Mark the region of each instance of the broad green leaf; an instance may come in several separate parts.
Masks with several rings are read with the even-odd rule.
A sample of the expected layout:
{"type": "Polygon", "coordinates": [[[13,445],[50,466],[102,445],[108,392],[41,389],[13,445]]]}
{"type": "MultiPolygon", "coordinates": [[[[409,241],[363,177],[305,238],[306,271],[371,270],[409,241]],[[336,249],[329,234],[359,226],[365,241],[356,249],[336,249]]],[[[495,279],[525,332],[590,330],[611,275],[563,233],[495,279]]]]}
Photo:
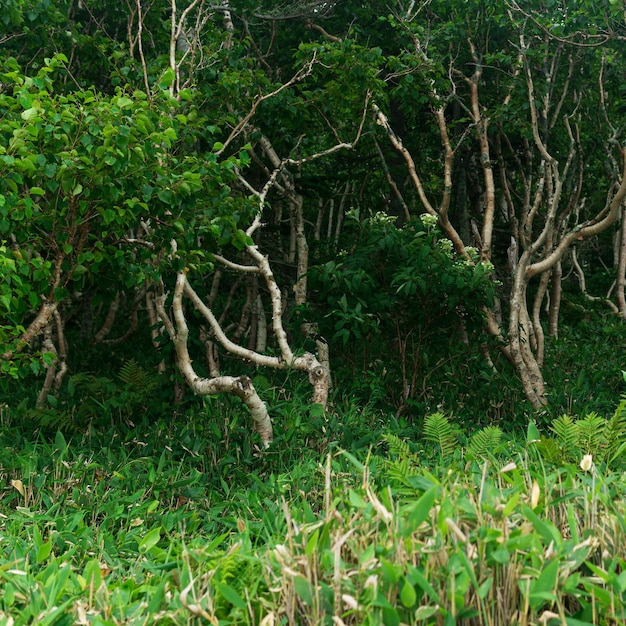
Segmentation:
{"type": "Polygon", "coordinates": [[[84,568],[82,577],[86,588],[90,588],[94,590],[98,590],[102,583],[102,572],[100,564],[97,559],[93,559],[88,561],[84,568]]]}
{"type": "Polygon", "coordinates": [[[175,78],[175,72],[172,68],[168,68],[161,77],[159,81],[159,87],[163,89],[168,89],[173,82],[175,78]]]}
{"type": "Polygon", "coordinates": [[[144,538],[139,542],[138,550],[142,553],[144,553],[148,551],[157,544],[160,539],[161,525],[148,532],[144,538]]]}
{"type": "Polygon", "coordinates": [[[400,594],[401,602],[406,608],[410,608],[414,606],[417,600],[417,595],[415,590],[412,584],[405,578],[403,586],[400,594]]]}
{"type": "Polygon", "coordinates": [[[21,114],[22,120],[28,121],[34,118],[38,115],[43,112],[43,108],[35,106],[25,110],[21,114]]]}
{"type": "Polygon", "coordinates": [[[103,213],[104,220],[107,225],[111,223],[115,219],[116,215],[115,211],[111,209],[105,209],[103,213]]]}
{"type": "Polygon", "coordinates": [[[312,534],[307,541],[305,548],[305,553],[308,557],[315,553],[318,543],[320,531],[318,527],[312,534]]]}
{"type": "Polygon", "coordinates": [[[296,592],[304,602],[310,606],[313,606],[313,601],[310,584],[304,577],[300,576],[295,576],[293,580],[296,592]]]}
{"type": "Polygon", "coordinates": [[[411,509],[408,518],[408,527],[411,531],[416,530],[426,519],[429,515],[435,501],[439,488],[435,486],[426,491],[415,503],[411,509]]]}
{"type": "Polygon", "coordinates": [[[47,559],[48,559],[52,549],[52,542],[53,541],[49,540],[44,543],[38,548],[36,557],[37,563],[41,563],[47,559]]]}
{"type": "Polygon", "coordinates": [[[350,504],[354,507],[358,509],[362,509],[366,507],[367,503],[363,497],[352,489],[349,489],[349,498],[350,504]]]}
{"type": "Polygon", "coordinates": [[[541,438],[540,434],[536,425],[533,421],[529,421],[527,428],[526,445],[538,442],[542,439],[541,438]]]}
{"type": "Polygon", "coordinates": [[[215,585],[220,594],[230,603],[237,608],[242,609],[246,609],[247,605],[246,602],[233,587],[223,582],[216,582],[215,585]]]}
{"type": "Polygon", "coordinates": [[[65,437],[61,431],[57,431],[55,438],[55,446],[61,456],[66,450],[67,448],[67,443],[65,437]]]}
{"type": "Polygon", "coordinates": [[[441,604],[441,602],[438,594],[430,583],[426,578],[420,571],[419,569],[410,566],[409,571],[409,579],[419,586],[430,598],[433,602],[437,604],[441,604]]]}
{"type": "Polygon", "coordinates": [[[546,545],[553,541],[556,546],[560,546],[562,542],[562,537],[558,530],[550,520],[542,520],[537,515],[528,505],[521,505],[520,510],[532,524],[534,528],[543,539],[546,545]]]}
{"type": "Polygon", "coordinates": [[[545,565],[537,579],[531,582],[529,597],[530,606],[534,609],[538,609],[546,601],[550,602],[556,599],[554,592],[558,575],[559,561],[555,558],[545,565]]]}
{"type": "Polygon", "coordinates": [[[132,106],[133,105],[133,101],[129,98],[125,96],[121,96],[115,100],[115,105],[119,107],[121,109],[132,106]]]}
{"type": "Polygon", "coordinates": [[[416,621],[422,621],[426,620],[439,612],[440,608],[436,606],[420,606],[415,612],[413,616],[416,621]]]}

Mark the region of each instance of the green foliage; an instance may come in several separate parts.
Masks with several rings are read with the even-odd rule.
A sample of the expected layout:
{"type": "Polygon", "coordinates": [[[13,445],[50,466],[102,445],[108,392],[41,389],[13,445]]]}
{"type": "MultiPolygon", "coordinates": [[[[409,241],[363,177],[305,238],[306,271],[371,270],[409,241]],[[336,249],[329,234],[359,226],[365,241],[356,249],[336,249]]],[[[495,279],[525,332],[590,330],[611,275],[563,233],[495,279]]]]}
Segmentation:
{"type": "MultiPolygon", "coordinates": [[[[265,616],[289,610],[293,623],[318,624],[338,613],[345,624],[429,623],[430,618],[473,620],[486,625],[512,623],[521,616],[531,624],[559,603],[567,620],[611,626],[625,620],[625,601],[619,589],[626,560],[626,530],[623,506],[626,490],[622,473],[597,466],[590,472],[568,462],[554,468],[526,453],[519,442],[484,461],[478,449],[502,441],[497,431],[479,430],[466,446],[478,455],[461,466],[452,455],[442,456],[440,442],[409,440],[391,419],[376,451],[359,448],[321,453],[313,447],[300,447],[296,459],[286,441],[263,453],[232,453],[242,445],[233,406],[226,402],[212,408],[231,422],[229,449],[217,438],[208,414],[200,419],[138,420],[122,437],[116,428],[86,436],[31,438],[11,410],[1,412],[0,468],[8,485],[0,499],[5,516],[0,557],[0,617],[21,625],[44,620],[67,624],[79,620],[83,610],[95,621],[219,621],[226,624],[259,624],[265,616]],[[538,497],[532,495],[531,485],[536,484],[538,497]],[[515,466],[501,471],[510,459],[515,466]]],[[[125,363],[119,374],[129,383],[149,383],[134,363],[125,363]]],[[[371,424],[379,419],[367,411],[360,419],[371,424]]],[[[324,438],[340,431],[329,422],[324,438]]],[[[352,416],[336,416],[339,422],[353,425],[352,416]]],[[[566,433],[565,419],[555,428],[566,433]]],[[[616,413],[623,419],[623,403],[616,413]]]]}
{"type": "Polygon", "coordinates": [[[319,322],[320,332],[331,340],[331,354],[343,354],[343,363],[337,364],[341,377],[355,380],[353,387],[381,405],[393,404],[404,410],[413,403],[421,408],[433,393],[428,375],[455,360],[467,359],[469,348],[461,339],[462,332],[478,333],[482,320],[477,301],[487,305],[492,299],[494,286],[486,266],[457,258],[452,251],[452,243],[425,221],[417,218],[398,229],[393,218],[379,214],[360,220],[355,213],[346,229],[351,249],[342,251],[336,258],[312,271],[311,288],[326,299],[315,303],[311,316],[319,322]],[[347,363],[362,363],[359,369],[355,364],[350,373],[344,369],[347,363]]]}
{"type": "Polygon", "coordinates": [[[595,413],[589,413],[585,417],[576,419],[568,415],[563,415],[553,421],[549,429],[555,434],[554,438],[542,437],[537,444],[537,449],[543,458],[551,463],[557,463],[566,462],[577,463],[586,455],[591,455],[595,463],[604,463],[608,465],[623,464],[622,452],[626,449],[626,422],[624,415],[626,400],[622,400],[610,419],[603,418],[595,413]]]}
{"type": "Polygon", "coordinates": [[[474,433],[471,437],[467,447],[467,453],[469,457],[477,459],[486,458],[493,458],[498,451],[502,443],[503,433],[501,429],[497,426],[487,426],[474,433]]]}
{"type": "Polygon", "coordinates": [[[449,419],[441,413],[434,413],[425,417],[423,426],[425,439],[436,444],[443,458],[448,459],[452,457],[455,451],[457,444],[457,435],[453,426],[449,419]]]}

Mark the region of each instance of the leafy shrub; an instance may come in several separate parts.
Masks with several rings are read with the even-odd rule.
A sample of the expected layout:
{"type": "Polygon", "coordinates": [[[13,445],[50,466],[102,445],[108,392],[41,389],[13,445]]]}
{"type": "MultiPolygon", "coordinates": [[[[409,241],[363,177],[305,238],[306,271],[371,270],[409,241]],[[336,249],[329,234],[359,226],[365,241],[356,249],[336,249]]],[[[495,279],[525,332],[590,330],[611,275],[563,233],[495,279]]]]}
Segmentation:
{"type": "Polygon", "coordinates": [[[472,263],[457,257],[452,250],[452,245],[428,220],[414,219],[398,229],[393,218],[380,214],[360,220],[354,213],[344,236],[351,244],[336,257],[312,271],[311,285],[313,293],[324,294],[324,300],[312,298],[314,315],[322,334],[330,340],[334,368],[351,391],[381,406],[390,404],[402,410],[414,403],[421,403],[434,397],[430,376],[457,359],[468,359],[473,352],[466,338],[482,331],[481,305],[492,302],[494,288],[489,265],[472,263]]]}

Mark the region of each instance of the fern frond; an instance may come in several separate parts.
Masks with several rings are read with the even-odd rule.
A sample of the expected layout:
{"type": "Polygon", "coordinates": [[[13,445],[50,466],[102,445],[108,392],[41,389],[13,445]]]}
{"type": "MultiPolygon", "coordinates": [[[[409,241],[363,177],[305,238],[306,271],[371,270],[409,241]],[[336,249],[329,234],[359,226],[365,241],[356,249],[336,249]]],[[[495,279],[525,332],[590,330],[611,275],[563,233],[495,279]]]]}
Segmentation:
{"type": "Polygon", "coordinates": [[[410,485],[408,477],[415,474],[414,467],[407,458],[389,463],[387,467],[387,476],[391,480],[406,486],[410,485]]]}
{"type": "Polygon", "coordinates": [[[558,445],[567,458],[577,458],[577,452],[579,448],[579,432],[578,425],[571,416],[565,414],[554,420],[551,426],[551,430],[556,434],[558,445]]]}
{"type": "Polygon", "coordinates": [[[138,364],[133,358],[124,363],[119,372],[118,376],[121,381],[136,391],[140,391],[148,393],[156,388],[157,382],[154,377],[138,364]]]}
{"type": "Polygon", "coordinates": [[[425,417],[424,422],[424,435],[426,439],[437,444],[440,448],[443,459],[452,456],[457,442],[457,437],[450,420],[441,413],[437,412],[425,417]]]}
{"type": "Polygon", "coordinates": [[[491,457],[500,445],[502,440],[503,432],[498,426],[488,426],[473,434],[467,447],[467,451],[470,456],[476,459],[477,458],[491,457]]]}
{"type": "Polygon", "coordinates": [[[624,443],[626,443],[626,398],[623,398],[620,402],[613,415],[608,421],[604,429],[604,434],[606,441],[607,451],[607,455],[609,459],[613,457],[624,443]]]}
{"type": "Polygon", "coordinates": [[[545,461],[556,464],[561,464],[563,460],[563,453],[561,448],[555,439],[543,436],[542,436],[539,442],[537,442],[536,449],[545,461]]]}
{"type": "Polygon", "coordinates": [[[390,457],[398,459],[408,459],[417,461],[416,457],[412,451],[409,442],[391,433],[387,433],[382,436],[383,441],[387,444],[389,455],[390,457]]]}
{"type": "Polygon", "coordinates": [[[607,423],[605,419],[595,413],[590,413],[584,418],[576,422],[579,435],[578,441],[579,449],[584,454],[594,454],[601,458],[603,452],[606,447],[606,440],[604,435],[604,431],[607,423]]]}
{"type": "Polygon", "coordinates": [[[60,431],[67,433],[72,433],[77,432],[78,428],[76,423],[67,411],[61,411],[51,408],[34,408],[27,411],[27,418],[33,421],[36,426],[47,430],[60,431]]]}

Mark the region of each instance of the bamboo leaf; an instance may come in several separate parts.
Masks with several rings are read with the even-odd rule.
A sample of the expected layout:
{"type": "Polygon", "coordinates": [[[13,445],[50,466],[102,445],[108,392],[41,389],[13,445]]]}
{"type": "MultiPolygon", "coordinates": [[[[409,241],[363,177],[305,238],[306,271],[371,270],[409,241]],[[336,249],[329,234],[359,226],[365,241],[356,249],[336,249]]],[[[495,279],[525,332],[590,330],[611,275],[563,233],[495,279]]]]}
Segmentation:
{"type": "Polygon", "coordinates": [[[139,543],[139,549],[140,553],[146,553],[157,544],[160,539],[161,526],[159,526],[149,531],[143,539],[139,543]]]}
{"type": "Polygon", "coordinates": [[[245,601],[234,588],[226,583],[220,582],[215,583],[217,589],[222,596],[231,604],[237,608],[241,609],[245,609],[247,605],[245,601]]]}

